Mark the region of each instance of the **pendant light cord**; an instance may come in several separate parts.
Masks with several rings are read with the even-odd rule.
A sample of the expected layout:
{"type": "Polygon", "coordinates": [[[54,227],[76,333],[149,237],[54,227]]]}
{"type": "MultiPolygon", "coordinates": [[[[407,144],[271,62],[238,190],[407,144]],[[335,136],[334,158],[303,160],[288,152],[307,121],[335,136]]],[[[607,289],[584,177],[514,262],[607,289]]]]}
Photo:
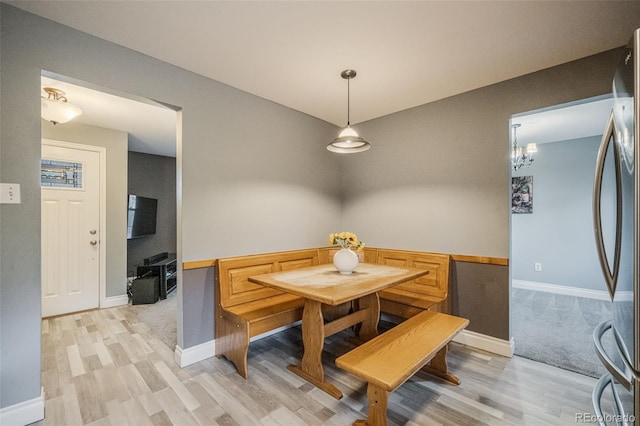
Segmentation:
{"type": "Polygon", "coordinates": [[[347,77],[348,87],[348,116],[347,127],[351,126],[350,125],[350,81],[351,77],[349,77],[348,79],[347,77]]]}

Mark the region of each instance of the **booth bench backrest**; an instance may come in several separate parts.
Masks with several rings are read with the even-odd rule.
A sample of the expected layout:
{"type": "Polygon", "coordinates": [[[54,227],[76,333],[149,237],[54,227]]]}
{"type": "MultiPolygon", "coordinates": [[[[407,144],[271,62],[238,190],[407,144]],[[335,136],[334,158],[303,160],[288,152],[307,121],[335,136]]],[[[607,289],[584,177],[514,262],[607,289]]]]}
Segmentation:
{"type": "MultiPolygon", "coordinates": [[[[219,259],[217,264],[220,296],[219,302],[222,308],[227,309],[231,307],[283,294],[281,291],[249,282],[248,277],[256,275],[289,270],[332,262],[332,254],[338,250],[331,247],[319,248],[251,255],[219,259]]],[[[389,299],[395,302],[407,304],[422,309],[427,309],[431,306],[447,299],[449,286],[450,255],[445,254],[389,249],[365,248],[364,252],[360,253],[361,261],[386,265],[411,267],[428,270],[427,275],[411,281],[397,285],[380,293],[381,299],[389,299]]]]}
{"type": "Polygon", "coordinates": [[[269,253],[219,259],[217,263],[220,295],[220,305],[225,309],[238,305],[267,298],[278,295],[283,294],[281,291],[250,282],[247,277],[263,274],[290,270],[319,264],[318,249],[308,249],[283,252],[269,253]]]}
{"type": "Polygon", "coordinates": [[[384,265],[403,267],[411,267],[426,270],[429,272],[424,276],[408,282],[397,285],[392,288],[384,291],[400,294],[404,294],[417,297],[425,296],[436,299],[446,299],[448,292],[449,270],[449,255],[421,252],[379,249],[377,253],[377,259],[376,263],[384,265]]]}

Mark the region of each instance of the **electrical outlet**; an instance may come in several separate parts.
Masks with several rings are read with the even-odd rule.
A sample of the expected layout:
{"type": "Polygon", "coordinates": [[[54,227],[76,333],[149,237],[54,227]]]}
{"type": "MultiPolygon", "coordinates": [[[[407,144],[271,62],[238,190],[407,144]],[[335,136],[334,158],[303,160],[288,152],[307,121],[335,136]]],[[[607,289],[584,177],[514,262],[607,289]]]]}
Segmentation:
{"type": "Polygon", "coordinates": [[[10,183],[0,183],[0,204],[20,204],[20,184],[10,183]]]}
{"type": "Polygon", "coordinates": [[[542,264],[540,263],[534,263],[534,269],[537,273],[538,272],[542,271],[542,264]]]}

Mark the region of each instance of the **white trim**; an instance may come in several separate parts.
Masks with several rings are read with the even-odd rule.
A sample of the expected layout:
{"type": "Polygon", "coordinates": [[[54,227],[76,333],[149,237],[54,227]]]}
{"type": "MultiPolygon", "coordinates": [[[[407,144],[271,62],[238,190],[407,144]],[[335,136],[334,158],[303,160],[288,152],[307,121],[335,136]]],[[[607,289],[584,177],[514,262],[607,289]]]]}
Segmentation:
{"type": "MultiPolygon", "coordinates": [[[[464,330],[454,337],[453,341],[458,343],[507,357],[512,357],[514,353],[514,342],[513,338],[508,341],[466,330],[464,330]]],[[[215,340],[212,340],[186,349],[176,346],[174,353],[174,361],[182,368],[215,356],[215,340]]],[[[300,324],[300,321],[290,325],[281,327],[276,329],[251,338],[251,342],[256,341],[300,324]]]]}
{"type": "MultiPolygon", "coordinates": [[[[178,346],[176,346],[174,353],[174,360],[181,368],[215,356],[215,339],[210,341],[184,349],[178,346]]],[[[251,338],[250,342],[256,341],[301,324],[301,320],[290,324],[258,335],[251,338]]]]}
{"type": "Polygon", "coordinates": [[[184,349],[178,346],[175,347],[174,358],[175,362],[182,368],[187,366],[212,357],[215,355],[215,339],[195,346],[184,349]]]}
{"type": "Polygon", "coordinates": [[[125,295],[123,295],[107,297],[102,301],[100,305],[100,309],[110,308],[120,306],[127,305],[128,303],[128,297],[125,293],[125,295]]]}
{"type": "MultiPolygon", "coordinates": [[[[534,291],[538,291],[563,295],[607,301],[611,301],[611,298],[606,290],[595,290],[552,284],[512,279],[512,288],[522,289],[534,291]]],[[[616,293],[616,299],[620,301],[633,301],[633,292],[627,291],[620,291],[616,293]]]]}
{"type": "MultiPolygon", "coordinates": [[[[494,337],[467,330],[463,330],[451,340],[455,342],[479,349],[508,357],[512,357],[514,353],[514,348],[515,344],[513,338],[511,340],[507,341],[494,337]]],[[[381,313],[380,319],[392,323],[398,323],[398,317],[384,313],[381,313]]]]}
{"type": "Polygon", "coordinates": [[[41,388],[41,393],[38,397],[25,401],[0,409],[0,424],[4,426],[21,426],[33,423],[44,419],[45,403],[45,399],[44,388],[41,388]]]}
{"type": "Polygon", "coordinates": [[[513,357],[515,344],[513,337],[508,341],[494,337],[485,335],[468,330],[464,330],[452,339],[453,341],[462,344],[472,347],[490,352],[507,357],[513,357]]]}

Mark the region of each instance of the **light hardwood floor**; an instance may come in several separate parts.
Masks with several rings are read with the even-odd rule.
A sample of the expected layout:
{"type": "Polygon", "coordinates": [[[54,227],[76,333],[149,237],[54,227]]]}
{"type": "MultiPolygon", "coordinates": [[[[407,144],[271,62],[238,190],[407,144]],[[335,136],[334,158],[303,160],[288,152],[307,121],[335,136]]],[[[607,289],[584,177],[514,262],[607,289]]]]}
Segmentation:
{"type": "MultiPolygon", "coordinates": [[[[242,379],[225,359],[212,358],[182,369],[175,365],[173,351],[154,336],[150,329],[124,306],[46,319],[42,322],[42,377],[45,394],[45,419],[37,425],[181,425],[349,425],[366,412],[366,384],[335,367],[334,359],[353,347],[348,330],[328,338],[323,358],[327,376],[345,393],[343,400],[336,400],[288,371],[286,365],[301,359],[301,330],[296,327],[252,343],[249,352],[249,380],[242,379]]],[[[391,425],[561,425],[576,424],[576,413],[592,413],[590,397],[595,379],[518,357],[505,358],[452,343],[448,357],[450,369],[462,380],[461,386],[454,386],[422,373],[417,374],[390,396],[388,414],[391,425]]]]}

